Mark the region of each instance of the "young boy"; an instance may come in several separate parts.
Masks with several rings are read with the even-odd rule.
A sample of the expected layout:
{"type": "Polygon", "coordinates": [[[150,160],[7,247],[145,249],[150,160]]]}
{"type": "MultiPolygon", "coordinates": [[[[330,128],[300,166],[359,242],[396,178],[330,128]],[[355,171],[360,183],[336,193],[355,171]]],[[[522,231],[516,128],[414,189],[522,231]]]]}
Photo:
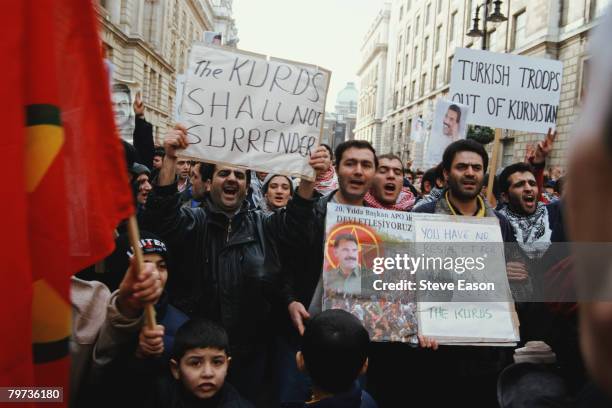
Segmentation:
{"type": "Polygon", "coordinates": [[[229,344],[227,335],[224,329],[211,321],[195,318],[182,325],[178,330],[175,337],[170,364],[171,377],[164,377],[155,388],[155,407],[204,407],[227,408],[253,408],[252,404],[240,397],[235,388],[225,381],[231,358],[228,354],[229,344]]]}
{"type": "Polygon", "coordinates": [[[367,353],[370,341],[368,333],[357,318],[344,310],[332,309],[323,312],[314,317],[307,325],[302,340],[302,350],[297,353],[296,358],[298,367],[308,372],[313,384],[313,395],[311,400],[301,406],[313,408],[374,408],[378,406],[369,394],[359,388],[356,384],[357,377],[366,372],[368,363],[367,353]]]}

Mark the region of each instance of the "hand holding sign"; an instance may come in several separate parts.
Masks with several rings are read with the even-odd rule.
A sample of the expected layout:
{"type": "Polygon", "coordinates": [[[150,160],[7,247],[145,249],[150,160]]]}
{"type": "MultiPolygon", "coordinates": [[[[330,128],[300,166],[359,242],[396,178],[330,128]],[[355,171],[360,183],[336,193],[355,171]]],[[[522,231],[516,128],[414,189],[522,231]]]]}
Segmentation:
{"type": "Polygon", "coordinates": [[[184,149],[188,146],[187,135],[187,130],[184,126],[180,124],[176,124],[174,128],[167,133],[164,139],[164,145],[165,153],[166,157],[173,159],[177,159],[177,150],[184,149]]]}

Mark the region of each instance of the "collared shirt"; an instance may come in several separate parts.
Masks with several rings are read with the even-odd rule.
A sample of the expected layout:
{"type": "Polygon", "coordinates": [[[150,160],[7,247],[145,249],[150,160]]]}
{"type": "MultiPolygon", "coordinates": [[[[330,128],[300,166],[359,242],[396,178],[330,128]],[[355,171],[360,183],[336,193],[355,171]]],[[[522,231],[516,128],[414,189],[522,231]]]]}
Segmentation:
{"type": "Polygon", "coordinates": [[[337,292],[349,294],[357,294],[361,293],[361,272],[358,266],[351,271],[348,277],[345,276],[341,269],[339,268],[326,272],[325,283],[326,288],[337,292]]]}

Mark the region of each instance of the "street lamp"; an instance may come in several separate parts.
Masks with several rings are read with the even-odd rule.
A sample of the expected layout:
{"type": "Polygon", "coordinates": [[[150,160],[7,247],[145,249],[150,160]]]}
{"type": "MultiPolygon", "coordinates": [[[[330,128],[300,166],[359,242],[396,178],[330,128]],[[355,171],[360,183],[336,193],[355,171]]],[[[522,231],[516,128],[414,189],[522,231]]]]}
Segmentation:
{"type": "Polygon", "coordinates": [[[498,0],[492,2],[494,5],[494,9],[493,13],[489,17],[488,12],[488,7],[492,0],[485,0],[483,4],[477,6],[475,11],[475,15],[473,19],[474,23],[472,29],[465,35],[472,37],[482,37],[482,50],[486,50],[487,30],[487,21],[498,22],[503,22],[507,20],[507,17],[503,15],[501,11],[501,7],[502,1],[498,0]],[[479,28],[478,22],[480,21],[479,15],[480,9],[484,6],[483,28],[482,32],[479,28]]]}

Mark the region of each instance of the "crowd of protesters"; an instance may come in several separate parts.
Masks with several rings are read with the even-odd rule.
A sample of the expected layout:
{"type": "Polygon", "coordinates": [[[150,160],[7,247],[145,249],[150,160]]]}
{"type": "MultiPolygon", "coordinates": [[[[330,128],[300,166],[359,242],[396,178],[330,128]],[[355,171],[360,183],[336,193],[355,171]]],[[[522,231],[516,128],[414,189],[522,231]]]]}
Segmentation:
{"type": "MultiPolygon", "coordinates": [[[[576,177],[566,179],[560,167],[545,167],[557,135],[553,132],[527,152],[525,160],[505,167],[494,175],[493,196],[487,196],[489,157],[483,145],[472,140],[456,140],[445,149],[442,162],[433,168],[414,171],[394,154],[378,154],[367,141],[349,140],[333,149],[323,144],[314,150],[308,160],[316,176],[313,181],[225,165],[191,161],[180,157],[180,151],[187,146],[187,130],[179,124],[166,134],[162,146],[154,145],[152,127],[146,120],[139,96],[133,106],[136,120],[132,144],[124,142],[127,165],[139,222],[144,265],[136,266],[125,225],[117,226],[116,250],[103,261],[77,274],[72,281],[73,330],[70,405],[76,407],[119,406],[166,407],[399,407],[411,406],[540,407],[597,407],[612,406],[601,385],[611,378],[604,357],[610,348],[596,341],[596,331],[610,322],[609,309],[590,309],[596,318],[582,320],[589,347],[583,360],[580,345],[579,305],[575,302],[529,302],[530,296],[556,285],[570,292],[575,279],[572,257],[561,243],[568,242],[567,224],[571,224],[579,237],[582,228],[570,220],[577,208],[566,191],[577,193],[576,177]],[[401,211],[497,219],[504,242],[515,244],[505,254],[507,278],[516,301],[521,340],[517,347],[475,346],[440,346],[435,340],[419,335],[417,344],[372,341],[358,314],[336,309],[324,310],[322,268],[324,260],[325,222],[328,203],[401,211]],[[156,326],[146,325],[143,311],[149,305],[155,306],[156,326]]],[[[597,159],[602,150],[586,146],[583,154],[597,159]]],[[[592,162],[609,169],[610,158],[592,162]]]]}

